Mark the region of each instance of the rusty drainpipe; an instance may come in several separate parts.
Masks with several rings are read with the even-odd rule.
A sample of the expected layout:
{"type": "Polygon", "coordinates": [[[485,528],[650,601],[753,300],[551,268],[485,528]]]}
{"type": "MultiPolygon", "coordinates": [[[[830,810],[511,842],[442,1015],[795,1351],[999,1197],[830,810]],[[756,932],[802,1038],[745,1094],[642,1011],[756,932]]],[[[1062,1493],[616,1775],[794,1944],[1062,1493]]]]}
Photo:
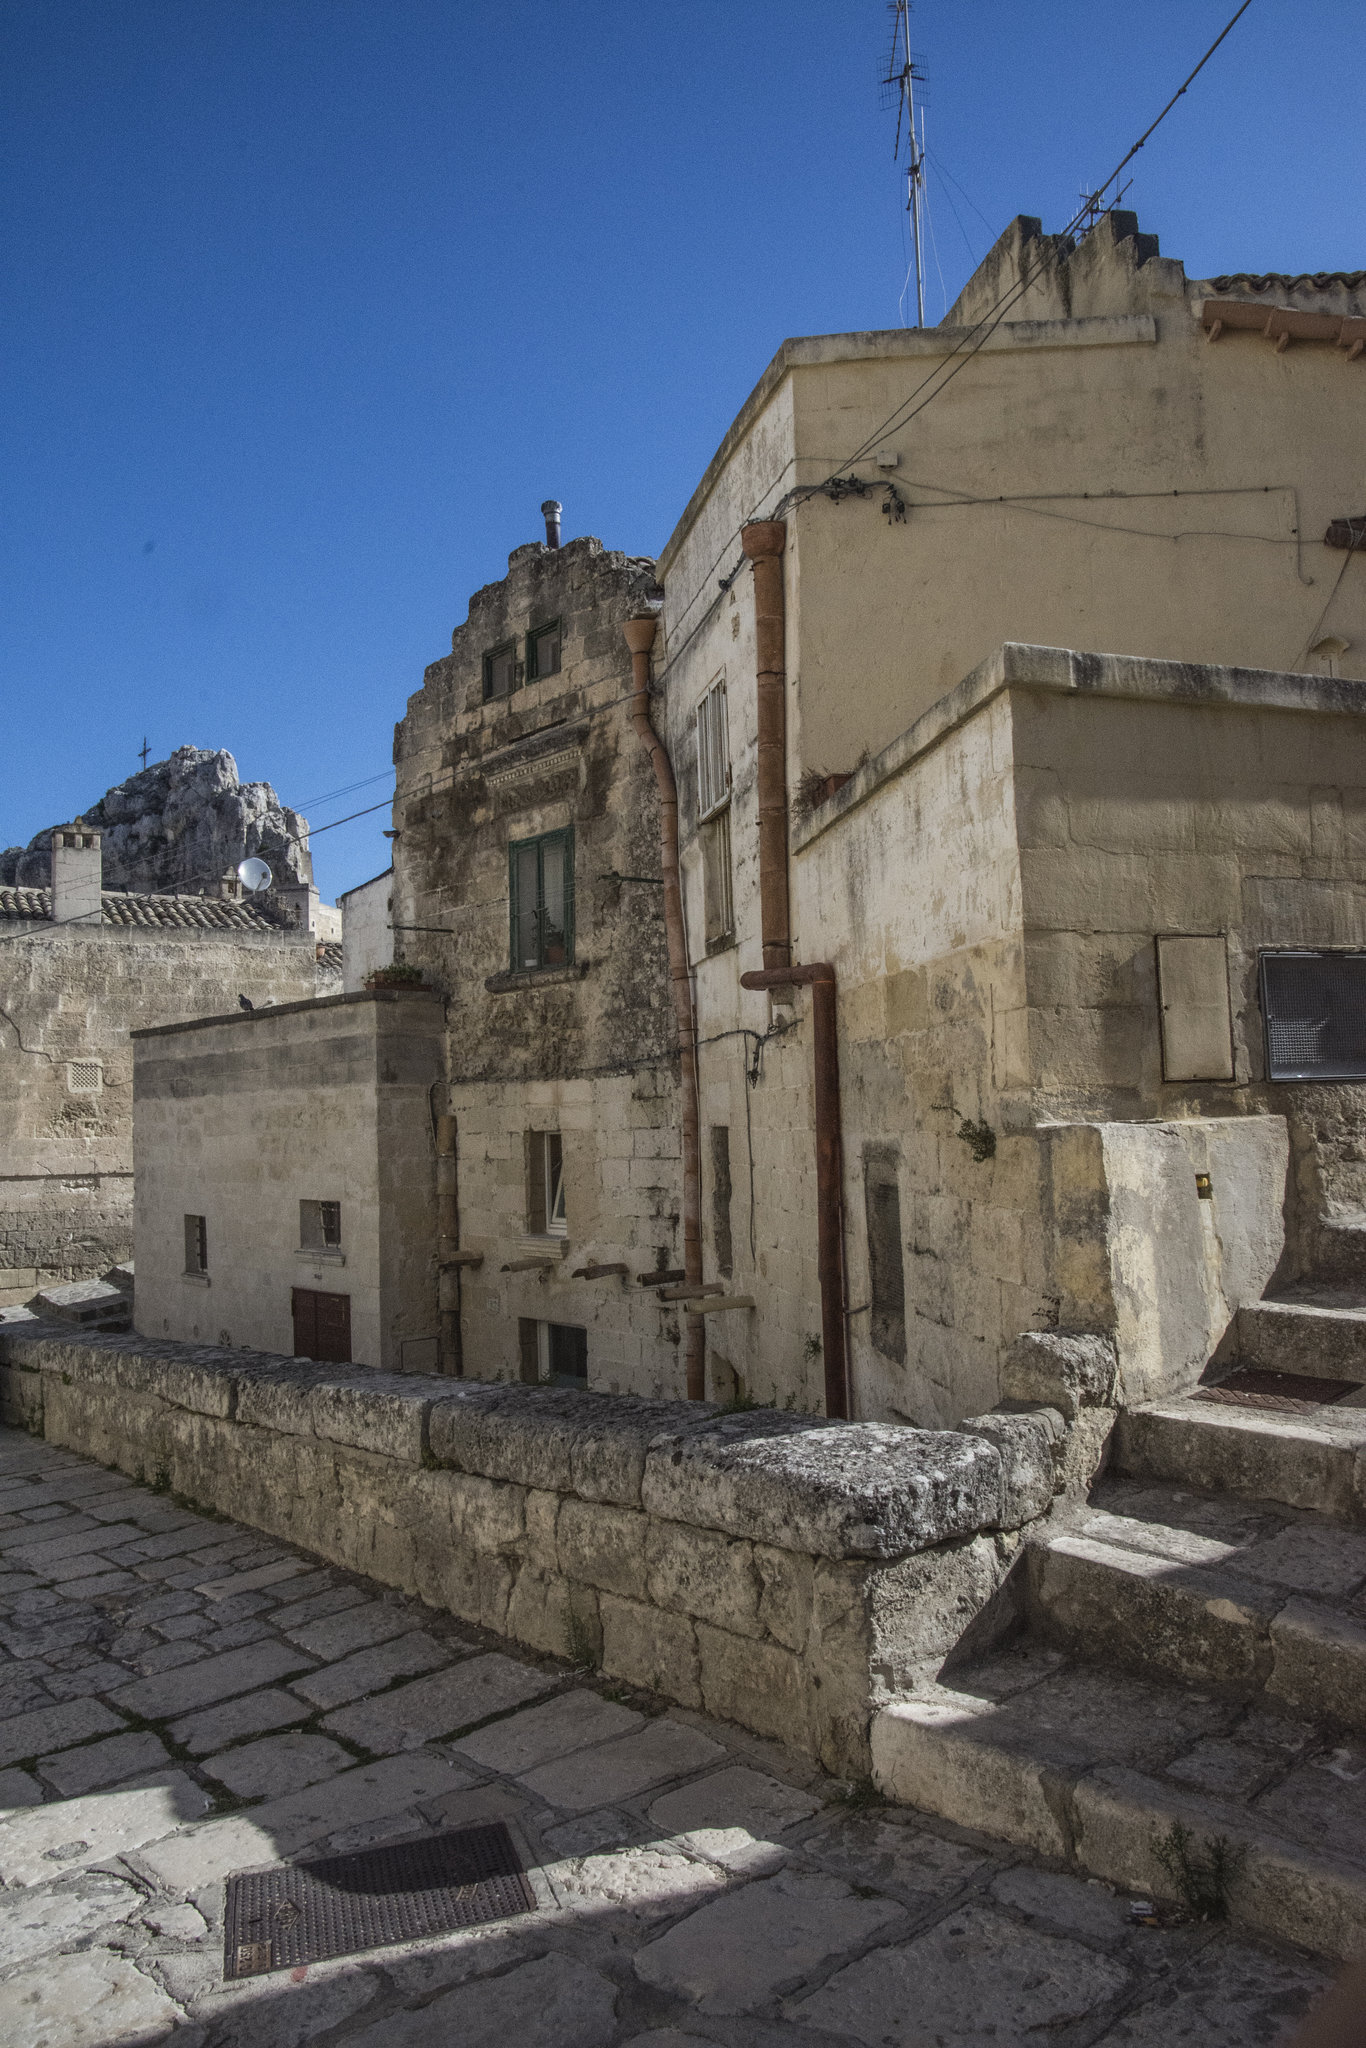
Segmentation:
{"type": "Polygon", "coordinates": [[[435,1117],[437,1184],[438,1277],[440,1329],[439,1370],[451,1376],[463,1376],[461,1309],[461,1270],[449,1261],[459,1242],[457,1162],[457,1119],[450,1113],[435,1117]]]}
{"type": "Polygon", "coordinates": [[[756,647],[757,720],[757,788],[759,812],[759,871],[763,960],[766,971],[786,967],[791,958],[788,870],[788,810],[786,784],[785,596],[782,558],[787,526],[779,520],[746,524],[741,533],[742,549],[753,565],[756,647]]]}
{"type": "MultiPolygon", "coordinates": [[[[623,629],[632,658],[634,693],[631,702],[631,721],[651,757],[660,795],[660,831],[666,939],[680,1063],[683,1182],[684,1271],[687,1282],[702,1283],[702,1253],[700,1223],[700,1156],[694,1013],[684,931],[679,863],[677,789],[669,757],[652,723],[649,704],[650,652],[657,630],[657,617],[651,614],[627,620],[623,629]]],[[[705,1318],[686,1316],[686,1393],[689,1400],[705,1400],[705,1318]]]]}
{"type": "Polygon", "coordinates": [[[812,1006],[819,1263],[826,1415],[846,1420],[850,1416],[842,1175],[842,1124],[838,1064],[836,973],[831,963],[792,967],[788,870],[788,804],[786,782],[785,596],[782,559],[787,535],[784,521],[753,522],[742,529],[742,548],[753,565],[755,611],[758,750],[759,866],[763,971],[741,974],[743,988],[776,992],[795,984],[812,987],[812,1006]]]}

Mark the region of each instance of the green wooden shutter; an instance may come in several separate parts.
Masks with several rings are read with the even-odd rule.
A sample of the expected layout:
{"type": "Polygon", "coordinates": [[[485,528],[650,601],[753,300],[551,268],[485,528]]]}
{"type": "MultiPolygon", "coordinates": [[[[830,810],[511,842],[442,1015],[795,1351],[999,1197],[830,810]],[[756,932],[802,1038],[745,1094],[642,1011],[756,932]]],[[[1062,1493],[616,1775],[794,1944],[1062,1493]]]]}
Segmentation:
{"type": "Polygon", "coordinates": [[[572,964],[575,956],[574,837],[572,827],[565,830],[562,836],[562,850],[564,883],[565,964],[572,964]]]}

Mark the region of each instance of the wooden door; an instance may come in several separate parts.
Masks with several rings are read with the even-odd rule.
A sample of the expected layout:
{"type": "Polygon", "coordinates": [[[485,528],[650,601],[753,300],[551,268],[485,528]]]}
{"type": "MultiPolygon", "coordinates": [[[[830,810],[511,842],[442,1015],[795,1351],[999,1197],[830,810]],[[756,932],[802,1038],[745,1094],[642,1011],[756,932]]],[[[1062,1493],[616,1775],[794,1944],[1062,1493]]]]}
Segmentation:
{"type": "Polygon", "coordinates": [[[350,1363],[351,1359],[350,1296],[297,1288],[292,1291],[294,1354],[321,1362],[350,1363]]]}

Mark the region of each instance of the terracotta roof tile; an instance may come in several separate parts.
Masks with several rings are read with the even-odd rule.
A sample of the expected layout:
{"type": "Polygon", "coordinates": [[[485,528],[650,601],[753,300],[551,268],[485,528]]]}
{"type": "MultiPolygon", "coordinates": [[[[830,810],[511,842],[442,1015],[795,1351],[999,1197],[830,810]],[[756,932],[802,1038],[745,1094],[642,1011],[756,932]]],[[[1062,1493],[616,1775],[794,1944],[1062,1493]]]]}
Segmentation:
{"type": "MultiPolygon", "coordinates": [[[[182,931],[276,932],[290,929],[279,913],[258,905],[218,898],[137,892],[105,891],[101,894],[104,925],[148,927],[182,931]]],[[[50,888],[20,888],[0,884],[0,920],[52,920],[52,893],[50,888]]]]}

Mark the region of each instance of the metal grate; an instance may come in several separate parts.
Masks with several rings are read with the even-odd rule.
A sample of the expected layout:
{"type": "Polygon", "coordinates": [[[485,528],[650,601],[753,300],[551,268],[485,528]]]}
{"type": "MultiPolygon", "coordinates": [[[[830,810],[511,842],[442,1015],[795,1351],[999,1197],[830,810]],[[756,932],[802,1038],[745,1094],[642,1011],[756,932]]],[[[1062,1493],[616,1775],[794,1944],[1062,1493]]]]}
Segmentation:
{"type": "Polygon", "coordinates": [[[534,1911],[536,1901],[506,1824],[498,1822],[397,1844],[229,1877],[226,1897],[224,1975],[230,1980],[298,1966],[534,1911]]]}
{"type": "Polygon", "coordinates": [[[1262,1006],[1265,1027],[1268,1077],[1273,1081],[1366,1079],[1366,952],[1288,950],[1262,952],[1260,963],[1262,1006]]]}
{"type": "Polygon", "coordinates": [[[1247,1368],[1233,1372],[1220,1383],[1199,1388],[1194,1398],[1221,1404],[1288,1413],[1311,1414],[1360,1390],[1356,1382],[1247,1368]]]}

